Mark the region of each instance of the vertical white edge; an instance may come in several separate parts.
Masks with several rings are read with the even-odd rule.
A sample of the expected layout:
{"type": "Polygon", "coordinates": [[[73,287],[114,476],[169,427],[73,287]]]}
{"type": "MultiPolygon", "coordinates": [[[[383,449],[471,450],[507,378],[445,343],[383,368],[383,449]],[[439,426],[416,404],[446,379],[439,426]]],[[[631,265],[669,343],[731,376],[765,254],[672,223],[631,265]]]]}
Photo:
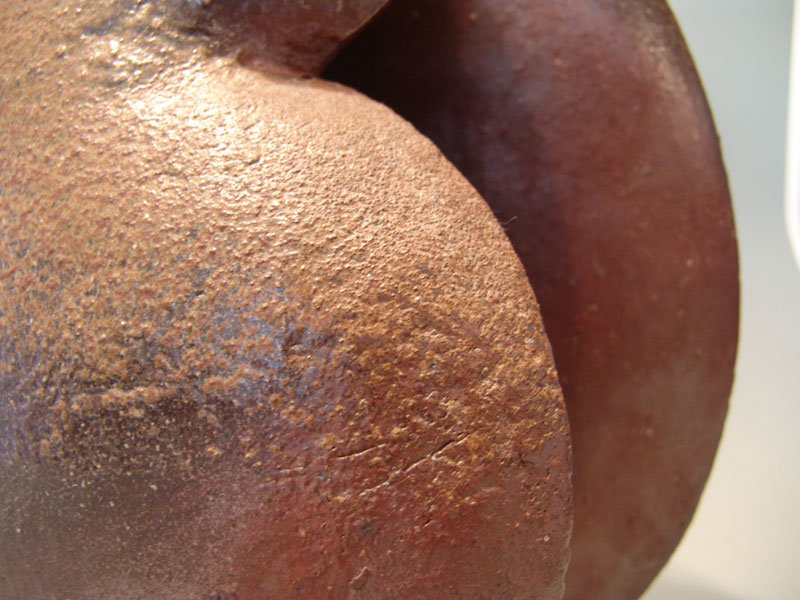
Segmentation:
{"type": "Polygon", "coordinates": [[[795,0],[794,7],[790,71],[788,128],[786,161],[785,204],[785,215],[789,239],[796,262],[800,268],[800,0],[795,0]]]}

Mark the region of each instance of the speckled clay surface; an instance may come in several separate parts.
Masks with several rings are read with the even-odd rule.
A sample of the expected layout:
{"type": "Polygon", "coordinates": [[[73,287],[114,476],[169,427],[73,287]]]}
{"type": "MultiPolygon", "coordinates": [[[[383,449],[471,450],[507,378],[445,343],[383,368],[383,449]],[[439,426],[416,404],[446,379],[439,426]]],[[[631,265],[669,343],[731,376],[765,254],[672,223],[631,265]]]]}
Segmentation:
{"type": "Polygon", "coordinates": [[[334,63],[329,74],[392,106],[434,140],[489,202],[522,259],[538,297],[566,398],[574,442],[575,526],[566,595],[572,600],[637,598],[671,554],[690,519],[712,462],[726,411],[737,341],[738,297],[737,254],[729,196],[713,124],[690,57],[666,4],[660,0],[399,0],[334,63]]]}
{"type": "Polygon", "coordinates": [[[565,409],[538,310],[522,267],[485,203],[430,142],[389,110],[340,85],[274,76],[244,67],[196,25],[199,20],[168,2],[4,0],[0,21],[0,581],[4,599],[163,600],[561,598],[571,525],[570,453],[565,409]]]}

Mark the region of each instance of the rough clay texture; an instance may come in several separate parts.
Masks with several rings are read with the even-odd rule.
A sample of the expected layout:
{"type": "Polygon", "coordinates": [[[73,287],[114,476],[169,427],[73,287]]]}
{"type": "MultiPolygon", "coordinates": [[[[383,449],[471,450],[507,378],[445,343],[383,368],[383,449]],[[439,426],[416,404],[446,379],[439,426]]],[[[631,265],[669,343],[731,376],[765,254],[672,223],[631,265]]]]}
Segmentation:
{"type": "Polygon", "coordinates": [[[528,272],[541,306],[568,408],[574,443],[575,526],[566,598],[615,600],[638,597],[668,558],[688,524],[711,465],[726,412],[737,341],[738,299],[737,252],[726,179],[711,118],[688,52],[666,4],[662,1],[530,0],[398,0],[332,64],[331,75],[392,106],[434,140],[485,197],[504,226],[528,272]]]}
{"type": "Polygon", "coordinates": [[[4,0],[0,21],[0,584],[3,599],[162,600],[561,598],[571,525],[570,457],[566,413],[538,309],[521,265],[483,201],[431,143],[386,108],[336,84],[271,77],[244,68],[192,34],[174,28],[164,4],[149,2],[4,0]]]}

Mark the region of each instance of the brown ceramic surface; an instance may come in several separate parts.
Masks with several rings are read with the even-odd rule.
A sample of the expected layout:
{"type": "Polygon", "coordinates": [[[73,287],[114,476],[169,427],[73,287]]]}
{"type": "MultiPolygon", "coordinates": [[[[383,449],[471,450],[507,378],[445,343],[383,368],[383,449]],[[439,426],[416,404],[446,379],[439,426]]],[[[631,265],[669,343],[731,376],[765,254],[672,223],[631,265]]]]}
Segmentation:
{"type": "Polygon", "coordinates": [[[167,2],[4,0],[0,23],[0,586],[6,599],[163,600],[561,598],[571,523],[569,443],[565,411],[538,309],[521,265],[486,205],[432,144],[389,110],[337,84],[272,76],[244,68],[167,2]]]}
{"type": "Polygon", "coordinates": [[[489,202],[524,263],[541,305],[568,407],[574,442],[575,528],[567,586],[568,599],[621,599],[638,597],[672,552],[690,519],[712,462],[726,410],[737,341],[738,305],[737,254],[730,203],[716,136],[698,78],[673,17],[662,0],[398,0],[332,64],[331,75],[390,105],[432,138],[489,202]]]}
{"type": "MultiPolygon", "coordinates": [[[[241,63],[271,70],[299,74],[318,74],[338,49],[376,15],[390,0],[185,0],[188,7],[180,11],[185,30],[206,35],[225,54],[234,54],[241,63]]],[[[182,0],[171,0],[171,5],[180,5],[182,0]]]]}

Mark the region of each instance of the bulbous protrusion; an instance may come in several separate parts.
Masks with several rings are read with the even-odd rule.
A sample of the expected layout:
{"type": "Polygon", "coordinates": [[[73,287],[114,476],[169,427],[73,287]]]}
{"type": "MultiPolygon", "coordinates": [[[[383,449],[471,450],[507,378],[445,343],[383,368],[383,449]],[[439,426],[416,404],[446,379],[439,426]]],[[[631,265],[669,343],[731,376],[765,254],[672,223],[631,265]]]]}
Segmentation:
{"type": "Polygon", "coordinates": [[[224,49],[236,52],[243,63],[298,75],[316,75],[322,70],[343,44],[362,28],[387,4],[389,0],[311,0],[304,2],[288,2],[276,0],[188,0],[197,19],[196,29],[207,32],[219,40],[224,49]]]}
{"type": "MultiPolygon", "coordinates": [[[[237,600],[526,598],[561,599],[572,520],[568,424],[547,338],[522,267],[485,202],[431,143],[389,109],[337,84],[245,69],[200,22],[230,18],[232,41],[240,21],[221,12],[226,2],[192,6],[181,0],[21,0],[5,0],[0,15],[0,493],[0,598],[237,600]]],[[[268,4],[241,3],[242,14],[268,4]]]]}

